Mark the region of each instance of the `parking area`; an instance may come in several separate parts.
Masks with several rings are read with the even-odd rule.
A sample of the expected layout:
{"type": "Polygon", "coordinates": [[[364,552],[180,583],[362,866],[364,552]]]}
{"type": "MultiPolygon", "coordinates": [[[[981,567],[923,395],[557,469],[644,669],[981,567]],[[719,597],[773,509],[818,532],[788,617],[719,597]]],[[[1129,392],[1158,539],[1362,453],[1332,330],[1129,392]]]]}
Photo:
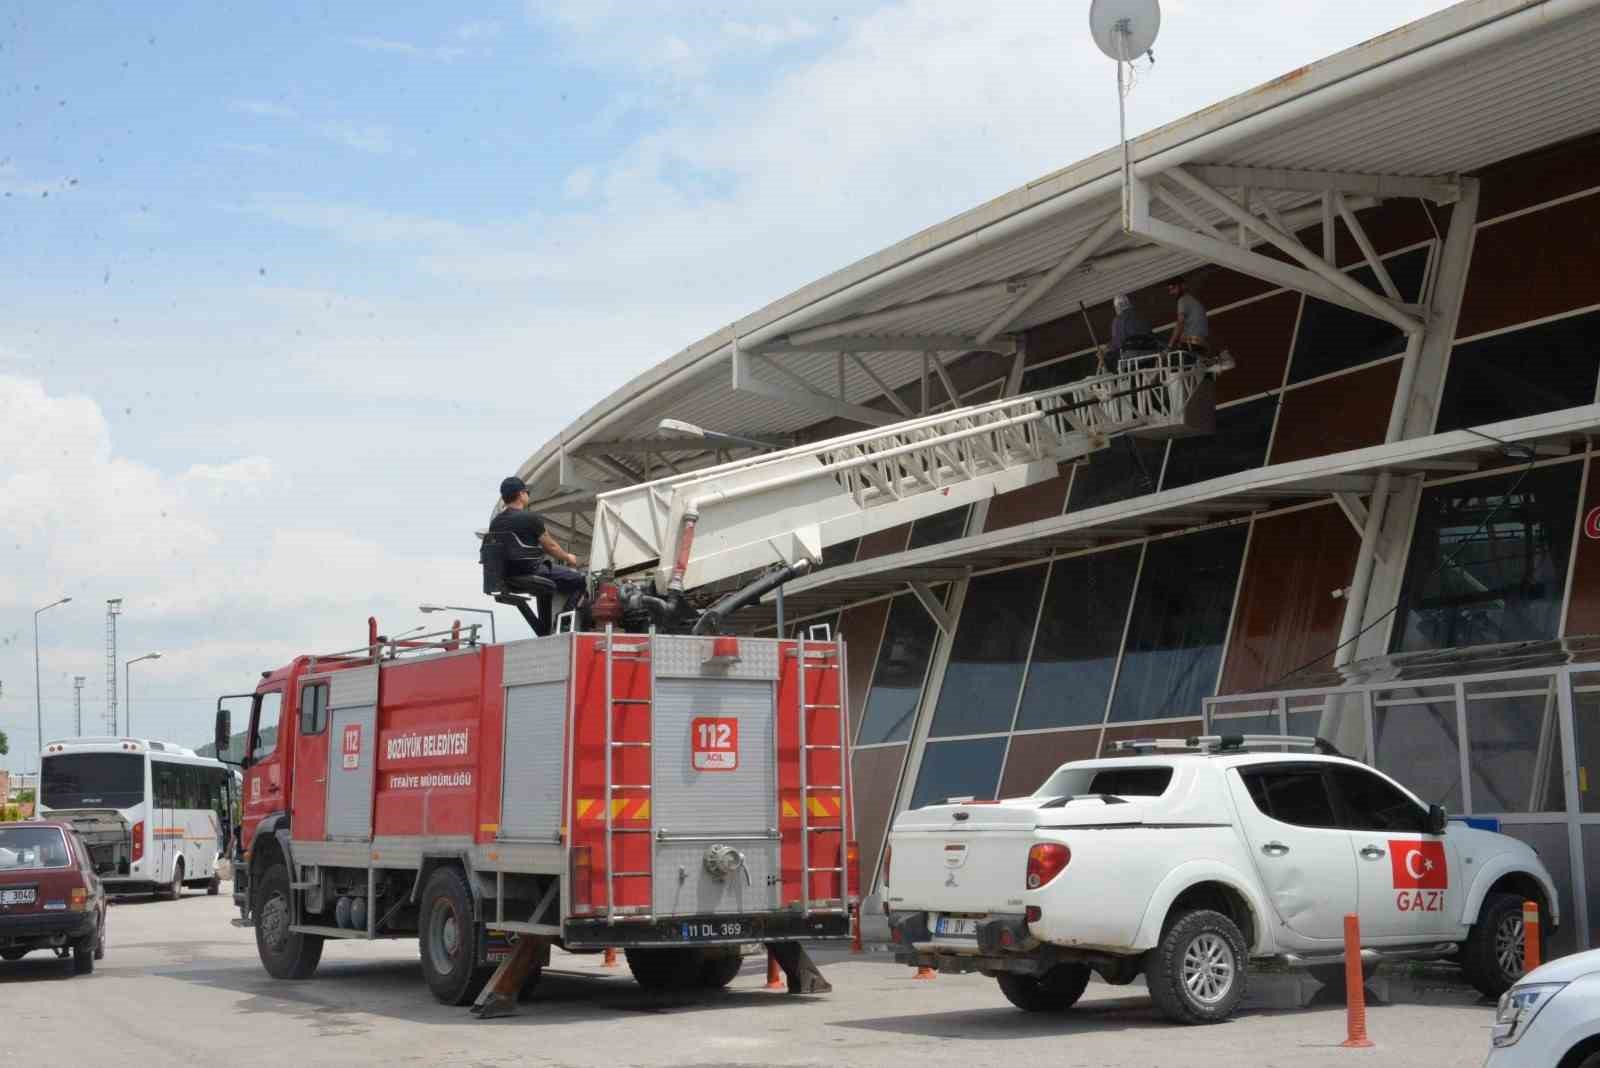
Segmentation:
{"type": "Polygon", "coordinates": [[[484,1022],[432,1001],[422,981],[414,942],[330,945],[316,978],[299,984],[273,981],[258,966],[251,931],[231,927],[229,898],[190,894],[176,903],[142,898],[119,901],[110,912],[108,954],[92,977],[70,978],[68,965],[40,953],[0,967],[0,993],[12,1035],[23,1035],[33,1063],[188,1063],[214,1056],[233,1064],[524,1063],[612,1068],[621,1065],[907,1065],[1039,1064],[1088,1066],[1348,1064],[1353,1061],[1418,1066],[1478,1064],[1487,1052],[1492,1008],[1442,977],[1377,979],[1374,992],[1392,1002],[1369,1010],[1374,1051],[1343,1050],[1344,1004],[1298,976],[1261,977],[1241,1016],[1216,1027],[1176,1028],[1158,1018],[1141,988],[1093,984],[1079,1006],[1063,1016],[1029,1016],[1010,1007],[992,981],[979,976],[943,976],[926,982],[877,955],[827,957],[822,965],[836,992],[805,999],[765,991],[763,963],[754,957],[728,990],[682,997],[649,995],[629,980],[625,966],[605,970],[598,957],[556,954],[536,997],[514,1018],[484,1022]]]}

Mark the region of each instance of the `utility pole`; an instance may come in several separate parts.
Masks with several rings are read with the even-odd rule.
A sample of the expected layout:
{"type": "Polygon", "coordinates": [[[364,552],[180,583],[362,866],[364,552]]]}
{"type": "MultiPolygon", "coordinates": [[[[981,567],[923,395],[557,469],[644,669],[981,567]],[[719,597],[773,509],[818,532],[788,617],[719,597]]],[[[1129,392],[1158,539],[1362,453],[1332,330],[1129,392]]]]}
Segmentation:
{"type": "Polygon", "coordinates": [[[116,621],[121,612],[122,598],[107,599],[106,632],[106,704],[105,713],[107,734],[114,737],[118,732],[117,641],[116,621]]]}
{"type": "Polygon", "coordinates": [[[75,708],[75,737],[81,737],[83,733],[82,710],[82,690],[86,680],[86,676],[78,675],[73,677],[75,708]]]}

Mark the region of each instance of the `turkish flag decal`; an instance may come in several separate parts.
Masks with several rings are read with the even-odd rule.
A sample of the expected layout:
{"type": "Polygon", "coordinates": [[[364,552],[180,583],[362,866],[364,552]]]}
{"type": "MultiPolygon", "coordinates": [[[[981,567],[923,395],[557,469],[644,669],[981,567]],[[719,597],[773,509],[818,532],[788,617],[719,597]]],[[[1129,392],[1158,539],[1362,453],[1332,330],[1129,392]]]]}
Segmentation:
{"type": "Polygon", "coordinates": [[[1446,889],[1448,885],[1448,873],[1443,842],[1407,840],[1389,840],[1394,889],[1446,889]]]}

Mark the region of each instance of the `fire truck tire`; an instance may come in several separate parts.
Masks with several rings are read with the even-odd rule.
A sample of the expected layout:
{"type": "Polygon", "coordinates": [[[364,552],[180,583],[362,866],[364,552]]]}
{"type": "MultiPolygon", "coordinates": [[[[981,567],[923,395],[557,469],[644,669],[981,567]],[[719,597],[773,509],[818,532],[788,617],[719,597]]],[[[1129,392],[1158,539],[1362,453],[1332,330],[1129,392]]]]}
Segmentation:
{"type": "Polygon", "coordinates": [[[730,954],[721,954],[705,953],[700,976],[700,986],[711,989],[719,989],[727,986],[740,972],[743,962],[742,956],[736,950],[730,954]]]}
{"type": "Polygon", "coordinates": [[[625,955],[631,972],[640,986],[652,990],[672,990],[689,988],[700,984],[704,962],[704,952],[694,948],[675,947],[655,949],[625,949],[625,955]]]}
{"type": "Polygon", "coordinates": [[[283,863],[275,863],[267,868],[260,881],[255,913],[254,928],[259,956],[265,968],[275,979],[300,980],[308,978],[315,972],[323,952],[324,940],[322,936],[290,932],[293,914],[288,872],[283,863]]]}
{"type": "Polygon", "coordinates": [[[419,932],[421,962],[425,979],[436,1000],[443,1004],[457,1006],[472,1003],[494,970],[476,965],[476,926],[469,889],[459,869],[445,865],[434,870],[426,882],[421,900],[419,932]]]}

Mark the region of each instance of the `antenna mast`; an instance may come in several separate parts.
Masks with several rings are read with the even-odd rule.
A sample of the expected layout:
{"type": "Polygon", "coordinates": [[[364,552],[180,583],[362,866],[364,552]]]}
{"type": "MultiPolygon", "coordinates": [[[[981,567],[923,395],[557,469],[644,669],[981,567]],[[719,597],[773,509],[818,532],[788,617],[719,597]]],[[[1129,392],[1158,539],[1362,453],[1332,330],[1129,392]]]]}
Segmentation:
{"type": "Polygon", "coordinates": [[[1131,155],[1126,126],[1125,99],[1132,86],[1131,77],[1125,84],[1124,71],[1140,54],[1154,55],[1150,51],[1160,27],[1159,0],[1093,0],[1090,11],[1090,31],[1097,45],[1104,54],[1115,61],[1119,117],[1119,135],[1122,152],[1122,223],[1124,231],[1130,231],[1131,215],[1131,155]]]}
{"type": "Polygon", "coordinates": [[[86,676],[78,675],[73,677],[75,709],[75,737],[83,737],[82,707],[82,690],[86,680],[86,676]]]}
{"type": "Polygon", "coordinates": [[[117,644],[116,621],[121,612],[122,598],[107,599],[106,632],[106,708],[105,713],[107,734],[113,736],[117,735],[118,709],[117,670],[117,644]]]}

